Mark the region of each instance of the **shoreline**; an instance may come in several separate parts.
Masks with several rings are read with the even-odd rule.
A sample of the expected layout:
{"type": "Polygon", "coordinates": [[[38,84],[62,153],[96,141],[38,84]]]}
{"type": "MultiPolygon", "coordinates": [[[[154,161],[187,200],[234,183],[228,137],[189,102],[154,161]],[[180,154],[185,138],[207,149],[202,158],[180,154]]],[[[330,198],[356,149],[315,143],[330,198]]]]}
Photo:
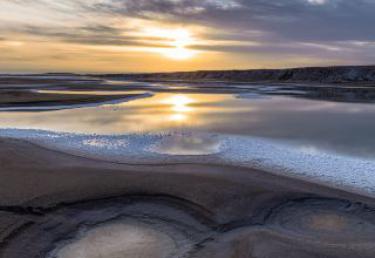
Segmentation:
{"type": "Polygon", "coordinates": [[[32,91],[6,91],[1,93],[0,98],[0,111],[44,111],[75,108],[87,107],[105,104],[109,104],[134,100],[134,99],[145,98],[153,96],[149,93],[138,94],[106,95],[74,94],[40,93],[32,91]]]}
{"type": "Polygon", "coordinates": [[[108,74],[96,75],[96,78],[104,79],[115,78],[133,80],[146,80],[161,81],[165,80],[170,81],[182,80],[195,81],[209,81],[250,82],[269,83],[271,82],[280,83],[286,82],[295,83],[366,83],[371,82],[373,87],[375,80],[375,66],[369,66],[342,66],[320,67],[309,67],[278,69],[261,69],[239,70],[211,70],[180,72],[142,73],[125,74],[108,74]]]}
{"type": "Polygon", "coordinates": [[[375,165],[372,160],[330,152],[324,152],[316,153],[281,141],[255,137],[204,133],[200,132],[165,132],[161,134],[99,135],[63,133],[56,133],[48,131],[20,129],[0,129],[0,138],[8,137],[25,141],[45,149],[95,161],[129,165],[190,164],[208,164],[216,166],[229,166],[266,171],[277,176],[284,176],[318,184],[370,197],[375,197],[375,182],[371,180],[375,165]],[[195,141],[202,142],[197,145],[195,141]],[[205,150],[201,152],[204,144],[205,150]]]}

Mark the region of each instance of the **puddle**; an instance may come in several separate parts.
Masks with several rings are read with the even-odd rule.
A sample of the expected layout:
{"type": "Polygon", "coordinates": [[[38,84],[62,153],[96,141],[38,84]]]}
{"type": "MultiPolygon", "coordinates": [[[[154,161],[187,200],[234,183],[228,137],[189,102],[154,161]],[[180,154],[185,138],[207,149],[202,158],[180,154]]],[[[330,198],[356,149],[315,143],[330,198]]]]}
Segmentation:
{"type": "Polygon", "coordinates": [[[172,238],[167,234],[156,230],[144,224],[134,222],[130,223],[122,222],[124,223],[113,223],[101,226],[98,227],[87,232],[77,240],[67,245],[48,258],[104,258],[162,258],[173,257],[178,247],[172,238]]]}
{"type": "Polygon", "coordinates": [[[151,147],[150,150],[161,154],[174,155],[208,155],[218,153],[221,151],[222,143],[218,136],[211,135],[191,134],[178,134],[176,135],[171,135],[163,138],[162,140],[151,147]]]}

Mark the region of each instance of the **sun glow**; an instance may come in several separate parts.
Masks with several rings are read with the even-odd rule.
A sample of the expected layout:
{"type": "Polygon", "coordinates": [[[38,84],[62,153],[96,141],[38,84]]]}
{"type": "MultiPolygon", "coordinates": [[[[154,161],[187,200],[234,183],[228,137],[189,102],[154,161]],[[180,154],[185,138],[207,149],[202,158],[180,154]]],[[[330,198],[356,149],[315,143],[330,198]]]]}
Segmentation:
{"type": "Polygon", "coordinates": [[[194,57],[197,51],[187,48],[194,44],[195,40],[192,35],[190,31],[185,29],[153,29],[151,30],[147,30],[146,33],[151,36],[161,38],[166,40],[166,44],[170,47],[164,48],[159,48],[157,51],[166,57],[177,60],[185,60],[194,57]]]}
{"type": "Polygon", "coordinates": [[[177,47],[179,48],[167,49],[164,52],[163,50],[163,55],[169,58],[177,60],[185,60],[191,58],[195,55],[195,52],[191,50],[181,47],[177,47]]]}

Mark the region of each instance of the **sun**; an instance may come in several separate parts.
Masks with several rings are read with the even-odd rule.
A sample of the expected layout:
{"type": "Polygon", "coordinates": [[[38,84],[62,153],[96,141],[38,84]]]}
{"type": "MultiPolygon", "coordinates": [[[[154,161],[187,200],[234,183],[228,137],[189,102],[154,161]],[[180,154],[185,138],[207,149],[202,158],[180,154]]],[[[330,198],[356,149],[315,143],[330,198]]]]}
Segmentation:
{"type": "Polygon", "coordinates": [[[152,36],[165,39],[165,43],[168,47],[158,49],[157,52],[168,58],[176,60],[186,60],[192,58],[197,54],[196,50],[189,49],[189,46],[193,45],[196,41],[189,30],[180,28],[181,29],[157,29],[147,30],[147,34],[152,36]]]}
{"type": "Polygon", "coordinates": [[[186,60],[191,58],[195,56],[195,52],[186,48],[182,47],[175,47],[177,48],[165,49],[163,55],[171,59],[178,60],[186,60]]]}

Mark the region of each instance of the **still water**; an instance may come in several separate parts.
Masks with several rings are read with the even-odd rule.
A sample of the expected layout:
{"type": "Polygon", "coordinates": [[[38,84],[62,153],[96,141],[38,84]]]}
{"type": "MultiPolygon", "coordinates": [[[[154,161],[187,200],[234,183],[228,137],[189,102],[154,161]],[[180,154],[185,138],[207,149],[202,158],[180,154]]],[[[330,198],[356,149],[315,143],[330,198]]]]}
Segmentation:
{"type": "MultiPolygon", "coordinates": [[[[240,95],[234,94],[155,92],[151,97],[113,104],[106,104],[90,107],[40,112],[0,112],[0,128],[40,129],[61,132],[92,134],[116,134],[155,133],[169,131],[196,131],[254,136],[275,139],[299,145],[313,152],[321,150],[339,152],[345,154],[375,159],[375,105],[368,103],[352,103],[316,100],[283,96],[275,96],[256,94],[240,95]]],[[[108,94],[104,92],[93,92],[93,94],[108,94]]]]}

